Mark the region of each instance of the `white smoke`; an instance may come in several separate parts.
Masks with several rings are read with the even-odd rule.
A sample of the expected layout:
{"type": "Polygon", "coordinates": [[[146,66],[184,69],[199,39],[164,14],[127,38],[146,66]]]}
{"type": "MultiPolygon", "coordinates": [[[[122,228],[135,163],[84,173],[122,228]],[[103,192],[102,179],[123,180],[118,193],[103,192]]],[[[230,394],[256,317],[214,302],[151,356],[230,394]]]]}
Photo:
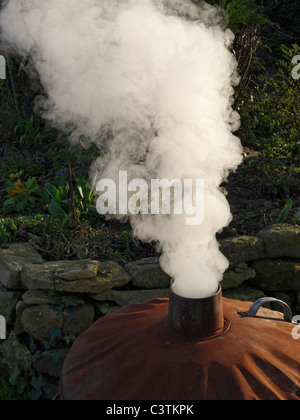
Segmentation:
{"type": "Polygon", "coordinates": [[[188,297],[204,297],[215,293],[229,263],[219,250],[215,234],[231,222],[230,207],[219,187],[230,171],[241,163],[242,150],[240,142],[232,133],[239,126],[239,117],[232,109],[233,86],[236,82],[236,62],[229,50],[234,35],[222,27],[220,12],[204,3],[200,8],[187,0],[7,0],[0,17],[1,38],[6,45],[32,61],[47,94],[47,98],[39,98],[38,104],[44,118],[61,127],[73,128],[72,139],[87,137],[98,144],[100,157],[96,158],[93,170],[97,177],[117,179],[119,171],[127,170],[131,178],[205,179],[205,220],[200,226],[185,226],[185,216],[164,215],[131,217],[131,222],[137,236],[144,241],[158,241],[163,252],[161,266],[175,281],[173,287],[178,294],[188,297]]]}

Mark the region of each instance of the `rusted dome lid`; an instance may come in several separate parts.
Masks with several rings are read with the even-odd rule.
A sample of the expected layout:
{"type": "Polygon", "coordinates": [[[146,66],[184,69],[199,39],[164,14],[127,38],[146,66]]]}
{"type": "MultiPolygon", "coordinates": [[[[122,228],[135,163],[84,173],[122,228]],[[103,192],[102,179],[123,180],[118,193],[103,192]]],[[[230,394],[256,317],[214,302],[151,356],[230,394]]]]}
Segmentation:
{"type": "Polygon", "coordinates": [[[224,316],[226,320],[226,327],[218,336],[206,341],[187,339],[175,334],[169,329],[167,321],[169,299],[156,299],[140,304],[131,305],[116,313],[100,319],[75,341],[65,361],[61,381],[61,397],[66,400],[266,400],[300,400],[300,340],[293,339],[292,332],[295,326],[282,320],[269,318],[279,318],[279,313],[261,308],[256,318],[241,317],[238,312],[248,310],[251,303],[237,301],[223,298],[224,316]]]}

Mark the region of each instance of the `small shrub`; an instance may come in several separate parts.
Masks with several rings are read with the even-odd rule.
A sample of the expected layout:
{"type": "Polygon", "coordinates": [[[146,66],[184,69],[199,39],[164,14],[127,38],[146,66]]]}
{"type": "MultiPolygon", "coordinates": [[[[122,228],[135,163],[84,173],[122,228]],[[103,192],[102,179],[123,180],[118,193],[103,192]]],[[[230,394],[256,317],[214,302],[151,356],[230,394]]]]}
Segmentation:
{"type": "Polygon", "coordinates": [[[16,175],[12,173],[9,181],[7,181],[8,188],[7,192],[9,198],[6,199],[3,206],[3,210],[4,214],[13,213],[13,212],[20,213],[24,212],[25,209],[34,205],[37,200],[40,199],[40,191],[35,177],[30,177],[25,181],[21,181],[19,174],[16,175]]]}
{"type": "MultiPolygon", "coordinates": [[[[65,218],[72,214],[72,204],[70,194],[70,186],[65,176],[63,176],[59,183],[55,184],[47,181],[43,189],[42,196],[49,212],[54,217],[60,217],[65,218]]],[[[75,186],[74,187],[74,203],[76,211],[80,215],[85,215],[90,212],[97,213],[96,208],[93,201],[95,196],[88,183],[83,175],[74,175],[73,177],[75,186]]]]}
{"type": "Polygon", "coordinates": [[[47,125],[44,121],[34,114],[29,117],[23,114],[23,118],[18,123],[15,127],[14,132],[15,135],[19,135],[19,141],[21,146],[25,145],[32,145],[36,146],[41,145],[46,142],[50,142],[56,139],[58,132],[54,129],[47,125]]]}
{"type": "Polygon", "coordinates": [[[295,159],[299,165],[300,153],[300,144],[299,121],[300,105],[299,101],[300,93],[300,83],[292,77],[292,71],[293,67],[292,58],[296,55],[300,55],[300,46],[295,43],[292,47],[282,46],[282,59],[278,61],[275,72],[270,76],[264,73],[259,76],[258,84],[252,89],[248,91],[248,96],[240,107],[240,111],[242,119],[242,127],[240,131],[243,140],[244,146],[252,147],[254,143],[262,149],[266,157],[272,160],[278,159],[291,158],[295,159]]]}

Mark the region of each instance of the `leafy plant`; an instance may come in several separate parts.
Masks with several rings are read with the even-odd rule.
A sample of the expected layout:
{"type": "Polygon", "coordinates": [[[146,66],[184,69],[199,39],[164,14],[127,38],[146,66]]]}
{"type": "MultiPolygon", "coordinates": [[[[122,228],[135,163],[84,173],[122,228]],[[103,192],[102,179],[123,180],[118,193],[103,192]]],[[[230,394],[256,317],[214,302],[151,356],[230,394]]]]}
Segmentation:
{"type": "Polygon", "coordinates": [[[13,387],[13,391],[14,390],[19,394],[24,394],[27,387],[27,384],[25,379],[19,367],[16,365],[13,370],[12,370],[8,379],[9,384],[13,387]]]}
{"type": "Polygon", "coordinates": [[[278,222],[281,223],[285,223],[287,220],[289,213],[293,206],[293,201],[291,198],[286,204],[281,212],[279,216],[278,222]]]}
{"type": "Polygon", "coordinates": [[[78,210],[82,213],[82,212],[86,213],[90,211],[97,213],[96,206],[95,208],[94,201],[95,193],[92,191],[88,183],[82,174],[78,176],[74,176],[74,179],[76,183],[75,199],[75,203],[78,210]]]}
{"type": "Polygon", "coordinates": [[[14,223],[12,222],[10,226],[9,223],[7,223],[6,219],[2,218],[0,218],[0,242],[12,242],[15,238],[15,234],[17,230],[17,229],[14,223]]]}
{"type": "MultiPolygon", "coordinates": [[[[55,186],[52,182],[47,182],[44,187],[43,197],[50,214],[55,217],[66,217],[72,213],[72,207],[70,195],[70,186],[65,177],[63,177],[59,185],[55,186]]],[[[76,187],[74,191],[74,202],[77,210],[80,214],[87,213],[91,211],[95,213],[97,212],[93,203],[94,195],[93,191],[90,188],[88,183],[82,175],[75,176],[74,179],[76,183],[76,187]]]]}
{"type": "Polygon", "coordinates": [[[56,345],[56,339],[60,338],[62,335],[62,330],[60,329],[54,328],[50,328],[49,331],[50,337],[48,341],[43,341],[43,345],[45,349],[53,349],[56,345]]]}
{"type": "Polygon", "coordinates": [[[47,216],[38,214],[34,216],[24,216],[12,218],[13,217],[6,217],[0,218],[0,243],[7,242],[14,242],[18,241],[27,240],[26,232],[31,232],[31,234],[36,235],[38,234],[43,235],[46,229],[55,231],[57,228],[57,224],[55,220],[49,216],[47,216]]]}
{"type": "Polygon", "coordinates": [[[300,83],[292,78],[292,68],[293,70],[292,58],[296,55],[300,55],[300,46],[296,44],[290,47],[284,45],[281,47],[282,57],[277,63],[276,69],[271,76],[265,73],[261,74],[255,87],[248,92],[248,100],[244,101],[239,110],[242,117],[242,128],[240,132],[246,147],[248,139],[250,140],[250,148],[253,144],[253,135],[257,138],[256,143],[262,147],[267,156],[273,159],[291,157],[299,159],[300,153],[300,144],[299,125],[300,105],[299,101],[300,91],[300,83]]]}
{"type": "MultiPolygon", "coordinates": [[[[9,384],[19,393],[24,394],[25,389],[28,389],[28,400],[38,400],[43,394],[42,390],[45,383],[42,375],[37,373],[32,367],[33,362],[40,356],[40,352],[38,349],[33,355],[30,362],[25,371],[21,371],[19,367],[16,365],[10,375],[9,380],[9,384]]],[[[32,345],[32,339],[31,342],[32,345]]]]}
{"type": "Polygon", "coordinates": [[[34,370],[32,376],[30,383],[30,384],[32,388],[29,393],[29,396],[30,400],[38,400],[43,394],[43,387],[45,386],[45,382],[42,375],[40,374],[36,375],[36,374],[34,370]]]}
{"type": "Polygon", "coordinates": [[[229,18],[229,27],[234,33],[238,33],[243,26],[250,25],[264,25],[270,21],[264,15],[264,8],[256,4],[255,0],[219,0],[219,6],[226,11],[229,18]]]}
{"type": "Polygon", "coordinates": [[[52,138],[57,136],[57,132],[52,128],[46,125],[44,121],[34,114],[29,117],[25,116],[15,127],[14,131],[15,135],[19,135],[19,141],[21,146],[27,143],[34,145],[40,145],[52,138]]]}
{"type": "Polygon", "coordinates": [[[71,209],[71,201],[69,195],[69,190],[70,190],[68,182],[61,183],[61,185],[56,186],[50,182],[47,182],[44,187],[42,195],[47,206],[49,213],[54,217],[66,217],[70,213],[71,209]]]}
{"type": "Polygon", "coordinates": [[[22,181],[17,175],[11,174],[10,179],[7,183],[8,187],[7,193],[9,198],[6,199],[3,207],[4,213],[15,212],[22,213],[28,206],[32,206],[40,197],[40,191],[39,187],[37,183],[36,177],[29,177],[26,181],[22,181]]]}

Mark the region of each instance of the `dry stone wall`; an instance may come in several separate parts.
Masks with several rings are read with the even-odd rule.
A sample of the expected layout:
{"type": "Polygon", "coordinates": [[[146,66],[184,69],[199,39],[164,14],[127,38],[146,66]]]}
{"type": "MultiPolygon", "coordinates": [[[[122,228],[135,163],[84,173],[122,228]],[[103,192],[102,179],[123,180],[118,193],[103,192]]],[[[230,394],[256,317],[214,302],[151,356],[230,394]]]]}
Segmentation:
{"type": "MultiPolygon", "coordinates": [[[[63,362],[74,340],[98,319],[132,303],[144,302],[153,298],[168,297],[171,278],[162,271],[156,258],[148,258],[130,263],[122,267],[114,261],[58,261],[46,262],[36,250],[28,243],[5,245],[0,254],[0,314],[5,318],[7,325],[7,339],[0,341],[0,367],[16,377],[26,371],[26,377],[32,390],[32,397],[52,398],[58,391],[58,384],[63,362]]],[[[224,297],[248,301],[253,301],[264,296],[273,296],[286,301],[291,307],[294,313],[300,313],[300,227],[281,224],[266,228],[254,237],[241,236],[220,240],[220,249],[230,262],[230,268],[225,274],[222,283],[224,297]]]]}

